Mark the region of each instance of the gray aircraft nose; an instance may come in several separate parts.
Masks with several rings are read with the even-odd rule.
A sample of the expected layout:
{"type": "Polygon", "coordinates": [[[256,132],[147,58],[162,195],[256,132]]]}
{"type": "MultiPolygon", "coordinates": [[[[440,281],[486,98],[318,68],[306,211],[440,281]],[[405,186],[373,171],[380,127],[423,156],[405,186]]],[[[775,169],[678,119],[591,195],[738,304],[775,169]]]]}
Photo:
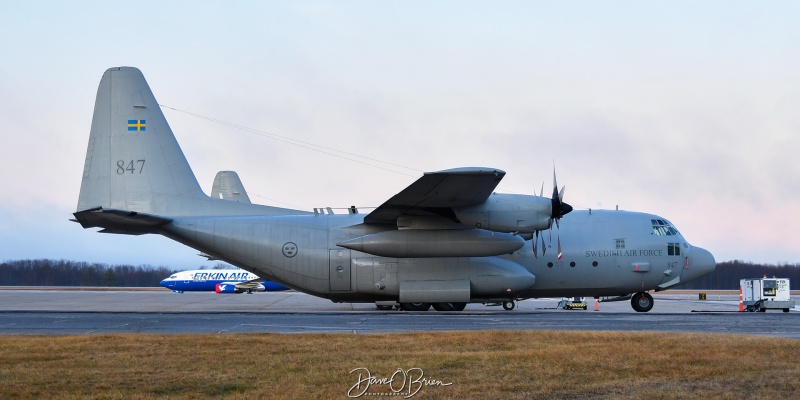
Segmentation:
{"type": "Polygon", "coordinates": [[[681,283],[685,283],[696,279],[713,272],[716,266],[716,261],[712,254],[708,251],[699,247],[692,247],[688,256],[689,259],[688,263],[688,267],[684,272],[681,279],[681,283]]]}

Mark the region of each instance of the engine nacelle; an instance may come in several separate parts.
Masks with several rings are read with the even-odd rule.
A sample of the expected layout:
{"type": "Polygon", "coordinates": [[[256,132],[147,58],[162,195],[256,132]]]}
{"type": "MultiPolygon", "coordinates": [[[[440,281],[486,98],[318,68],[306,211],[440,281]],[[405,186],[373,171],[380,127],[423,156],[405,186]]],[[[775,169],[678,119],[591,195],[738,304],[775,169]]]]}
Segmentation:
{"type": "Polygon", "coordinates": [[[515,194],[501,194],[493,193],[485,202],[479,205],[452,209],[456,216],[462,224],[473,225],[479,228],[496,232],[508,232],[531,233],[549,228],[552,214],[552,200],[546,197],[515,194]]]}
{"type": "MultiPolygon", "coordinates": [[[[246,292],[250,293],[255,292],[264,292],[268,290],[264,283],[259,283],[253,287],[247,288],[237,287],[235,282],[224,282],[215,285],[215,293],[242,293],[246,292]]],[[[269,281],[274,290],[285,290],[289,289],[277,284],[269,281]]]]}
{"type": "Polygon", "coordinates": [[[523,247],[525,243],[524,239],[515,235],[504,233],[491,233],[484,230],[483,229],[454,229],[416,230],[412,229],[387,231],[370,234],[337,244],[342,247],[382,257],[403,258],[459,257],[481,257],[494,256],[513,253],[523,247]]]}
{"type": "Polygon", "coordinates": [[[283,291],[290,290],[289,288],[274,282],[270,281],[264,281],[263,283],[259,285],[259,291],[273,292],[278,291],[283,291]]]}

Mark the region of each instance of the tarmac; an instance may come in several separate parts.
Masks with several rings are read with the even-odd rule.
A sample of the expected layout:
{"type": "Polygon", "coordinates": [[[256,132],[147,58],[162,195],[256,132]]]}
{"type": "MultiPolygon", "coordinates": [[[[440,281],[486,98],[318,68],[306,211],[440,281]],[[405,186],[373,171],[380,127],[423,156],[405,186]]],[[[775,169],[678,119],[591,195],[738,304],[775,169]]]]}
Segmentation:
{"type": "Polygon", "coordinates": [[[556,307],[560,299],[531,299],[518,302],[515,310],[507,311],[501,307],[470,304],[462,312],[429,312],[380,311],[371,303],[336,303],[294,291],[245,294],[216,294],[212,292],[174,293],[168,290],[61,290],[57,288],[26,290],[3,288],[0,292],[0,335],[70,335],[120,333],[147,333],[170,334],[193,333],[382,333],[463,330],[574,330],[692,332],[756,335],[792,338],[800,338],[800,308],[796,307],[790,312],[738,313],[738,294],[708,291],[705,300],[699,300],[697,292],[654,293],[654,308],[649,313],[636,313],[628,301],[599,303],[599,311],[594,311],[594,299],[587,298],[588,310],[563,310],[556,307]]]}

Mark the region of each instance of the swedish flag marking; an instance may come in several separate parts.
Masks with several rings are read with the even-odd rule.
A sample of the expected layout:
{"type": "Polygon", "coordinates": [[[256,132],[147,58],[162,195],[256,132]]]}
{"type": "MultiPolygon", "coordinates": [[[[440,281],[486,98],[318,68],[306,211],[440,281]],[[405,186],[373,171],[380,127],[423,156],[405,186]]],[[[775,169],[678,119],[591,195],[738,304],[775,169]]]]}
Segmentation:
{"type": "Polygon", "coordinates": [[[128,120],[128,131],[145,131],[146,129],[146,120],[128,120]]]}

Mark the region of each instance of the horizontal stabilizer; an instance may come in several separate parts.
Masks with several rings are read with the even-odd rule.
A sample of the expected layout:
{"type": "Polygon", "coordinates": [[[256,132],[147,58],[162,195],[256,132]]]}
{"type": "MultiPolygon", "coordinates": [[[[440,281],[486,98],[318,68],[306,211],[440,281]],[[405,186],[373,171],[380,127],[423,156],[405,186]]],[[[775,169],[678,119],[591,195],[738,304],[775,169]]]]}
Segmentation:
{"type": "Polygon", "coordinates": [[[81,224],[83,228],[90,228],[94,227],[103,228],[100,232],[107,233],[111,233],[137,235],[152,233],[158,233],[158,228],[171,222],[173,220],[165,218],[137,212],[109,209],[103,209],[99,207],[74,213],[75,221],[81,224]]]}

